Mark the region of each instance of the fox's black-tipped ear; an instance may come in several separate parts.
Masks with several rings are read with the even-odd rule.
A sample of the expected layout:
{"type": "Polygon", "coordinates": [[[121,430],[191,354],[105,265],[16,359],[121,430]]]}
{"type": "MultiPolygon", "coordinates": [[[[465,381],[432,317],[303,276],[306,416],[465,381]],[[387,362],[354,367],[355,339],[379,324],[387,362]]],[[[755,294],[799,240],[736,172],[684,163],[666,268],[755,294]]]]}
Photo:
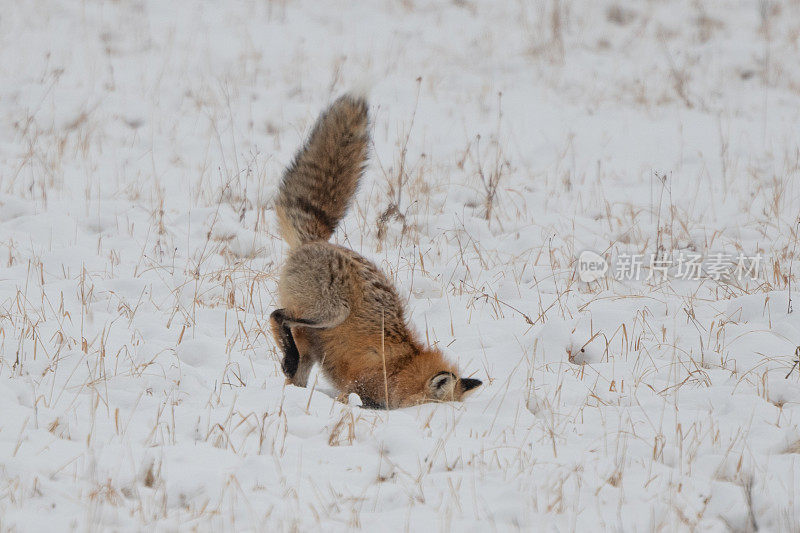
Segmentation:
{"type": "Polygon", "coordinates": [[[457,381],[457,377],[451,372],[444,371],[435,375],[429,382],[430,393],[433,398],[441,400],[448,399],[452,399],[455,389],[457,381]]]}
{"type": "Polygon", "coordinates": [[[482,381],[478,379],[468,378],[462,378],[461,381],[462,387],[464,392],[468,392],[482,385],[482,381]]]}

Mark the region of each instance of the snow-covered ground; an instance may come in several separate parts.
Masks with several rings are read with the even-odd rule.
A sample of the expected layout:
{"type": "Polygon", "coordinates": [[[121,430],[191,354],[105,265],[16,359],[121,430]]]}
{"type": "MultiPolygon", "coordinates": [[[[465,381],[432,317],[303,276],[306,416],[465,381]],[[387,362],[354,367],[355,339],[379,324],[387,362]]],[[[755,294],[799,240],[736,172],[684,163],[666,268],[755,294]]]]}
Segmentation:
{"type": "Polygon", "coordinates": [[[8,2],[0,18],[0,531],[177,529],[284,530],[677,530],[798,531],[800,522],[800,369],[789,372],[800,337],[800,279],[800,4],[795,0],[618,2],[585,0],[320,2],[54,1],[8,2]],[[275,282],[286,246],[278,239],[271,202],[279,176],[322,107],[353,87],[369,90],[374,147],[365,185],[336,239],[378,262],[407,297],[412,320],[428,342],[437,344],[486,385],[465,402],[381,412],[341,403],[320,376],[308,390],[285,385],[266,319],[275,305],[275,282]],[[576,274],[576,258],[589,249],[611,264],[605,277],[587,284],[576,274]],[[715,276],[713,257],[760,259],[757,275],[715,276]],[[687,277],[682,257],[703,256],[703,271],[687,277]],[[675,261],[666,273],[649,268],[651,255],[675,261]],[[639,277],[623,268],[630,258],[644,259],[639,277]]]}

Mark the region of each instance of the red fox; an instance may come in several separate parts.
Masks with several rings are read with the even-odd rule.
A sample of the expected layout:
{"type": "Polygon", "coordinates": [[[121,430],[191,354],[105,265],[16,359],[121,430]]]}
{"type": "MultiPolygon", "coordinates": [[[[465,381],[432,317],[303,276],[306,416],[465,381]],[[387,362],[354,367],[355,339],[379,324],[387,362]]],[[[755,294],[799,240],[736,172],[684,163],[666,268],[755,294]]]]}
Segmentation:
{"type": "Polygon", "coordinates": [[[391,409],[432,401],[462,400],[466,394],[482,384],[478,379],[460,378],[454,365],[446,360],[439,349],[424,346],[407,325],[404,308],[394,287],[378,267],[354,251],[328,242],[333,232],[346,213],[358,186],[366,164],[369,140],[367,101],[360,97],[345,95],[336,100],[318,119],[305,144],[285,171],[277,193],[276,206],[280,233],[290,249],[278,283],[279,308],[270,317],[272,333],[283,354],[282,369],[289,383],[305,387],[312,367],[317,362],[342,395],[357,393],[366,407],[391,409]]]}

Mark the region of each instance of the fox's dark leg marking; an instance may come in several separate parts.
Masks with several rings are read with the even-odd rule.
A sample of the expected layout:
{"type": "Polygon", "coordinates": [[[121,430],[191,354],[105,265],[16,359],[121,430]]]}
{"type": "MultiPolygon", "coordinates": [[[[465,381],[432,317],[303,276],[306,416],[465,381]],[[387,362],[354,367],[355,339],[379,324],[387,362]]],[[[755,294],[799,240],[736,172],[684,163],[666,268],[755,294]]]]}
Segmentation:
{"type": "Polygon", "coordinates": [[[271,319],[275,321],[278,327],[278,335],[283,353],[283,359],[281,364],[284,374],[291,379],[297,371],[299,360],[299,352],[293,338],[289,324],[287,322],[284,309],[277,309],[271,315],[271,319]]]}
{"type": "Polygon", "coordinates": [[[308,327],[320,327],[318,322],[306,319],[289,317],[286,313],[285,309],[277,309],[271,313],[271,319],[278,325],[278,335],[280,339],[281,348],[284,354],[282,365],[282,369],[285,375],[290,379],[294,378],[297,372],[299,364],[300,354],[291,331],[291,325],[300,325],[308,327]]]}

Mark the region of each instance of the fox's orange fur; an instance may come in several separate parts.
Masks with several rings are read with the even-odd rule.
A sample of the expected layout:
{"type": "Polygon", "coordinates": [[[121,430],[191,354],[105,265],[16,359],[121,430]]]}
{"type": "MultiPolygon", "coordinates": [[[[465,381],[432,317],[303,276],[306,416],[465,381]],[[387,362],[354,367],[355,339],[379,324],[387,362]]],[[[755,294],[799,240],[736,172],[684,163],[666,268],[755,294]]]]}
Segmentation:
{"type": "Polygon", "coordinates": [[[392,408],[439,400],[460,400],[467,392],[482,384],[478,379],[459,378],[457,370],[438,349],[424,346],[407,325],[403,305],[390,281],[375,265],[352,250],[327,242],[348,208],[363,173],[368,151],[368,107],[365,100],[345,94],[321,115],[307,141],[285,172],[278,193],[276,206],[281,234],[290,246],[290,252],[282,271],[278,286],[280,308],[271,314],[272,333],[284,353],[283,368],[289,382],[305,387],[312,366],[319,362],[324,373],[343,394],[356,392],[367,406],[392,408]]]}

